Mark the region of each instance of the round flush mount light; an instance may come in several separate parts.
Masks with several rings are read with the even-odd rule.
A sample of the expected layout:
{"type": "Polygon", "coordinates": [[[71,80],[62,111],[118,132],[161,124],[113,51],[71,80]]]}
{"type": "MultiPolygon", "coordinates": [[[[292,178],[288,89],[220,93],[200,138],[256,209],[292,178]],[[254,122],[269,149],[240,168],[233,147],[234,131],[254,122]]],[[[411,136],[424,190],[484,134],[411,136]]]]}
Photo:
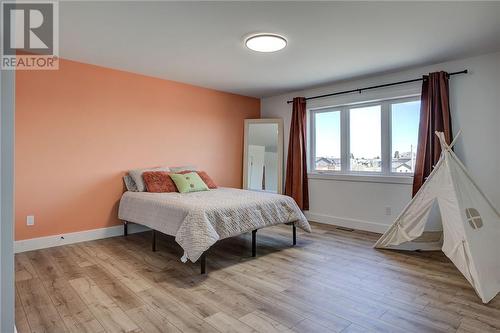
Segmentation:
{"type": "Polygon", "coordinates": [[[275,52],[285,48],[287,44],[287,40],[282,36],[276,34],[266,33],[255,34],[250,36],[245,39],[245,45],[250,49],[254,51],[261,52],[275,52]]]}

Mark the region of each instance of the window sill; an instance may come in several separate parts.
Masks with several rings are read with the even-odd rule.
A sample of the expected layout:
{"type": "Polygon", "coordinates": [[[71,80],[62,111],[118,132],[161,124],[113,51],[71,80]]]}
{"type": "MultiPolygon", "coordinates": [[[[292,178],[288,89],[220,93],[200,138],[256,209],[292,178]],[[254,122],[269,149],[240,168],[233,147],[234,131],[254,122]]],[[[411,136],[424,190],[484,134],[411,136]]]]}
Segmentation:
{"type": "Polygon", "coordinates": [[[337,181],[364,182],[394,184],[402,184],[411,185],[413,182],[413,177],[411,176],[384,175],[364,174],[346,174],[326,172],[313,172],[308,174],[308,178],[311,179],[332,180],[337,181]]]}

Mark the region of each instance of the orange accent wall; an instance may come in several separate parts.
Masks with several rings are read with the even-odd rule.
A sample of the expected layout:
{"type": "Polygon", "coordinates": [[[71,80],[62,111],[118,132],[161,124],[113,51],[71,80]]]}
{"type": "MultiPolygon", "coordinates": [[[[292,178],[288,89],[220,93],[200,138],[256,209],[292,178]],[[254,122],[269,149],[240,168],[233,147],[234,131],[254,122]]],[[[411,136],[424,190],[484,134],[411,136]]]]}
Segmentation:
{"type": "Polygon", "coordinates": [[[123,191],[122,177],[128,169],[153,166],[194,164],[208,172],[219,185],[241,188],[244,119],[260,117],[260,100],[194,86],[61,59],[59,71],[18,71],[16,75],[16,119],[15,170],[16,240],[108,227],[121,223],[117,219],[118,202],[123,191]],[[35,215],[35,226],[26,226],[26,215],[35,215]]]}

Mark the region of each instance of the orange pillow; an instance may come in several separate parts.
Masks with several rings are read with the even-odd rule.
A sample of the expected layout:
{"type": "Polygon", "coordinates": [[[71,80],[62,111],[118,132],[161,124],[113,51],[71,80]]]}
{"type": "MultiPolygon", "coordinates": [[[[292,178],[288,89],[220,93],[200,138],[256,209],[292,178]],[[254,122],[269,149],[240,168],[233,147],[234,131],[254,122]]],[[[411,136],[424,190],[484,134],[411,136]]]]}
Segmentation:
{"type": "Polygon", "coordinates": [[[178,192],[175,184],[169,176],[169,172],[161,171],[145,171],[142,175],[146,188],[147,192],[161,193],[168,192],[178,192]]]}
{"type": "Polygon", "coordinates": [[[210,189],[216,189],[217,187],[216,183],[211,179],[205,171],[198,171],[186,170],[178,173],[183,174],[184,174],[192,172],[196,172],[207,186],[210,189]]]}

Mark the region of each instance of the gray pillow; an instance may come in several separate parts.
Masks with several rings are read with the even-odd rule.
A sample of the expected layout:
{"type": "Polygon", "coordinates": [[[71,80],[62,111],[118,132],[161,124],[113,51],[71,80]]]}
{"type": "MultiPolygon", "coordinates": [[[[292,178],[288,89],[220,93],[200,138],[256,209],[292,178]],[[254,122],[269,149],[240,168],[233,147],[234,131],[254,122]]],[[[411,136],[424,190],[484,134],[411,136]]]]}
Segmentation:
{"type": "Polygon", "coordinates": [[[146,188],[142,177],[142,174],[147,171],[163,171],[168,172],[171,170],[167,167],[160,167],[158,168],[138,169],[130,170],[128,174],[132,179],[135,183],[137,191],[138,192],[145,192],[146,188]]]}
{"type": "Polygon", "coordinates": [[[171,167],[170,166],[170,171],[176,173],[184,171],[198,171],[197,167],[193,165],[185,165],[187,166],[171,167]]]}
{"type": "Polygon", "coordinates": [[[127,191],[137,192],[137,187],[134,181],[131,176],[127,175],[126,174],[123,178],[127,191]]]}

